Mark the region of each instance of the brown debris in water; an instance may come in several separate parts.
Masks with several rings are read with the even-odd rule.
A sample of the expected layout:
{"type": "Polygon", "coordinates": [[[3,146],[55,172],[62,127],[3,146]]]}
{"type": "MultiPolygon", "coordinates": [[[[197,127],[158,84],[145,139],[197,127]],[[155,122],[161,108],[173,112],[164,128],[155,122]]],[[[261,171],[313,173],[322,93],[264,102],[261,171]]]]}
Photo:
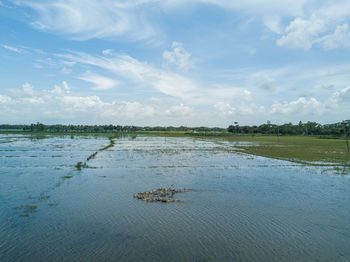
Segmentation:
{"type": "Polygon", "coordinates": [[[146,192],[141,192],[137,194],[134,194],[134,198],[135,198],[149,202],[164,202],[162,203],[171,202],[183,202],[183,200],[178,200],[173,197],[177,193],[188,191],[187,187],[182,190],[178,190],[170,188],[166,189],[167,188],[158,188],[158,189],[146,192]]]}

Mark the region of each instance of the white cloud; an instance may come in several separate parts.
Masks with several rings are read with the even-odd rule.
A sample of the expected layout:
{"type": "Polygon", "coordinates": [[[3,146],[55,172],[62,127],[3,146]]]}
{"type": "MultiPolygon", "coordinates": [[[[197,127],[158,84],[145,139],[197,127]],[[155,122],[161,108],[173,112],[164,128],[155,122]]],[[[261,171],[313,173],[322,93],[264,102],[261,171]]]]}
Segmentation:
{"type": "Polygon", "coordinates": [[[3,45],[3,49],[4,48],[10,51],[18,53],[20,53],[23,51],[21,49],[11,46],[7,45],[3,45]]]}
{"type": "MultiPolygon", "coordinates": [[[[295,17],[284,29],[281,37],[277,41],[277,45],[289,48],[301,48],[308,51],[315,44],[319,44],[324,47],[332,49],[335,48],[349,48],[349,43],[348,21],[350,17],[350,3],[347,1],[338,0],[340,1],[326,1],[320,5],[310,5],[308,15],[303,14],[302,16],[295,17]]],[[[282,32],[275,32],[280,34],[282,32]]]]}
{"type": "Polygon", "coordinates": [[[62,122],[87,123],[93,124],[100,123],[114,123],[117,121],[122,121],[126,124],[137,120],[142,120],[148,117],[152,117],[155,112],[154,108],[150,105],[142,104],[138,102],[129,102],[119,101],[106,102],[102,101],[100,97],[95,95],[91,96],[83,96],[71,93],[67,83],[63,82],[61,86],[55,85],[53,89],[49,90],[38,90],[33,92],[33,86],[27,83],[24,86],[28,92],[18,92],[11,95],[0,95],[0,116],[3,121],[19,121],[24,122],[48,121],[52,123],[62,122]]]}
{"type": "Polygon", "coordinates": [[[123,102],[121,106],[118,107],[119,111],[122,111],[127,117],[131,118],[140,117],[140,116],[145,117],[153,117],[155,113],[155,111],[153,107],[149,105],[145,105],[138,102],[123,102]]]}
{"type": "Polygon", "coordinates": [[[231,9],[251,14],[258,14],[262,15],[271,14],[275,14],[277,13],[283,15],[299,15],[303,13],[304,6],[310,1],[306,0],[286,0],[282,1],[276,0],[252,0],[238,1],[216,0],[196,0],[199,2],[210,3],[227,9],[231,9]]]}
{"type": "Polygon", "coordinates": [[[107,56],[108,55],[115,53],[114,52],[114,50],[110,49],[106,49],[102,51],[102,54],[107,56]]]}
{"type": "MultiPolygon", "coordinates": [[[[264,17],[272,16],[273,18],[277,13],[281,16],[295,16],[302,15],[305,7],[310,1],[304,0],[267,0],[263,1],[257,0],[236,1],[218,0],[191,0],[187,1],[179,0],[131,0],[127,1],[105,0],[91,0],[87,1],[67,0],[57,0],[49,1],[40,0],[36,1],[30,0],[24,1],[17,0],[16,4],[28,7],[35,11],[36,15],[30,23],[36,29],[70,36],[71,38],[82,40],[94,38],[115,38],[121,36],[127,39],[134,40],[143,40],[153,38],[158,34],[156,26],[152,25],[151,20],[152,14],[161,9],[173,11],[176,7],[192,5],[211,4],[235,12],[242,12],[249,15],[264,17]]],[[[271,19],[264,19],[268,27],[275,32],[278,29],[277,20],[271,19]]]]}
{"type": "Polygon", "coordinates": [[[70,106],[75,111],[81,111],[92,112],[97,110],[101,108],[104,104],[100,99],[98,96],[90,96],[86,97],[76,96],[66,95],[61,97],[57,97],[57,100],[61,102],[65,105],[70,106]]]}
{"type": "Polygon", "coordinates": [[[66,81],[63,81],[62,84],[62,86],[56,85],[55,84],[53,90],[50,90],[49,93],[51,93],[55,95],[68,94],[72,91],[71,90],[66,81]]]}
{"type": "Polygon", "coordinates": [[[177,42],[173,42],[172,45],[173,50],[171,51],[167,51],[167,50],[163,52],[163,58],[166,60],[168,64],[173,64],[177,66],[180,70],[186,71],[189,69],[190,65],[190,60],[189,62],[190,55],[184,48],[182,43],[177,42]]]}
{"type": "MultiPolygon", "coordinates": [[[[11,92],[0,95],[0,117],[6,122],[34,122],[39,121],[47,123],[82,123],[95,124],[114,123],[144,125],[172,125],[176,124],[181,125],[212,125],[226,126],[234,120],[242,124],[257,124],[257,118],[262,123],[269,119],[275,122],[292,122],[313,120],[320,121],[326,116],[329,122],[335,122],[343,118],[350,113],[350,87],[339,89],[322,101],[313,97],[309,98],[302,97],[289,101],[278,101],[266,106],[255,103],[260,102],[239,99],[228,102],[224,100],[215,102],[210,106],[197,108],[183,103],[173,103],[166,99],[155,98],[143,103],[136,101],[116,101],[106,102],[100,97],[96,95],[82,95],[72,92],[65,81],[60,85],[55,85],[53,89],[36,89],[28,83],[23,85],[24,92],[11,92]]],[[[252,96],[251,91],[245,90],[242,95],[252,96]]]]}
{"type": "Polygon", "coordinates": [[[278,102],[273,103],[271,107],[271,113],[273,114],[277,113],[278,114],[293,114],[298,113],[302,115],[311,114],[318,115],[322,115],[324,112],[324,105],[318,101],[314,98],[310,98],[309,100],[303,97],[301,97],[296,100],[290,102],[286,102],[282,103],[278,102]]]}
{"type": "Polygon", "coordinates": [[[29,94],[29,95],[33,94],[33,90],[34,86],[30,84],[28,82],[24,84],[23,83],[22,88],[25,94],[29,94]]]}
{"type": "Polygon", "coordinates": [[[265,107],[263,106],[257,106],[255,103],[251,102],[242,102],[238,103],[233,106],[231,104],[223,102],[218,102],[214,104],[214,108],[217,112],[219,116],[229,117],[233,117],[234,116],[235,118],[245,116],[264,116],[265,114],[265,107]]]}
{"type": "Polygon", "coordinates": [[[72,71],[72,69],[65,67],[63,67],[61,71],[62,73],[66,74],[70,74],[72,71]]]}
{"type": "Polygon", "coordinates": [[[321,42],[324,47],[330,49],[341,48],[345,48],[350,49],[350,36],[349,27],[347,23],[344,24],[336,27],[335,32],[332,34],[327,35],[319,39],[317,42],[321,42]]]}
{"type": "Polygon", "coordinates": [[[10,97],[6,95],[0,95],[0,103],[2,104],[6,104],[11,102],[12,101],[11,97],[10,97]]]}
{"type": "Polygon", "coordinates": [[[106,90],[111,89],[119,85],[119,83],[117,80],[101,76],[102,75],[93,74],[92,72],[88,71],[81,75],[77,77],[77,78],[90,83],[94,85],[93,86],[92,89],[97,90],[106,90]]]}
{"type": "Polygon", "coordinates": [[[285,28],[285,34],[281,38],[277,40],[277,45],[281,46],[285,46],[291,48],[302,48],[305,50],[309,50],[312,46],[314,42],[318,35],[326,30],[325,26],[325,22],[314,15],[308,20],[297,17],[285,28]]]}
{"type": "MultiPolygon", "coordinates": [[[[194,5],[211,4],[236,13],[244,14],[249,18],[253,17],[257,20],[261,20],[268,29],[279,36],[276,42],[278,46],[308,50],[316,43],[320,43],[325,47],[329,48],[344,47],[349,48],[346,44],[348,37],[347,29],[345,25],[350,16],[350,4],[347,0],[327,1],[305,0],[267,0],[263,1],[259,0],[234,1],[220,0],[190,0],[186,1],[174,0],[132,0],[128,1],[100,0],[79,1],[75,0],[58,0],[48,1],[40,0],[36,1],[32,0],[23,1],[17,0],[15,4],[31,8],[36,14],[30,24],[36,29],[65,35],[73,39],[84,40],[95,38],[119,39],[137,41],[162,42],[158,38],[162,36],[157,26],[152,23],[153,14],[158,14],[159,10],[172,11],[180,6],[186,8],[189,4],[194,5]],[[285,21],[288,21],[286,26],[285,21]]],[[[181,69],[187,70],[189,66],[188,62],[189,54],[180,43],[173,43],[173,50],[164,52],[164,57],[169,63],[177,66],[181,69]]],[[[106,55],[113,50],[106,49],[103,54],[106,55]]]]}
{"type": "Polygon", "coordinates": [[[135,40],[144,40],[154,35],[154,30],[149,24],[147,20],[142,17],[139,7],[147,3],[147,1],[135,1],[125,2],[109,0],[98,1],[96,0],[85,1],[67,0],[55,0],[50,2],[44,1],[17,1],[16,3],[30,8],[35,11],[37,15],[36,19],[30,23],[35,29],[67,35],[74,39],[83,40],[94,38],[111,38],[121,36],[135,40]]]}
{"type": "Polygon", "coordinates": [[[169,108],[169,109],[165,111],[165,114],[172,117],[190,117],[193,112],[193,108],[192,108],[188,106],[183,105],[185,104],[181,104],[179,105],[173,106],[169,108]]]}
{"type": "Polygon", "coordinates": [[[267,28],[274,33],[279,34],[281,34],[283,31],[281,23],[281,18],[277,16],[265,16],[263,20],[264,20],[264,23],[267,28]]]}
{"type": "Polygon", "coordinates": [[[129,80],[139,84],[145,88],[152,88],[166,95],[186,99],[190,99],[192,92],[197,89],[196,84],[192,80],[175,73],[166,71],[152,66],[147,63],[138,61],[138,60],[127,55],[122,55],[116,54],[112,56],[105,57],[93,56],[83,53],[74,52],[70,54],[64,54],[59,56],[77,63],[94,66],[116,74],[120,77],[128,78],[129,80]]]}
{"type": "Polygon", "coordinates": [[[96,67],[100,70],[105,70],[110,74],[115,74],[117,78],[121,78],[126,79],[131,82],[130,85],[145,89],[151,89],[152,92],[157,91],[161,94],[174,98],[181,99],[180,103],[201,104],[208,104],[215,103],[219,100],[233,99],[237,101],[251,101],[253,94],[247,89],[240,86],[227,86],[202,84],[197,80],[184,76],[180,73],[175,73],[169,70],[165,70],[156,67],[145,62],[140,61],[130,56],[114,53],[107,56],[95,56],[79,52],[73,52],[66,54],[61,54],[58,56],[67,60],[72,61],[81,66],[91,66],[96,67]]]}
{"type": "Polygon", "coordinates": [[[332,104],[335,104],[346,103],[350,104],[350,86],[343,89],[339,91],[336,91],[333,95],[331,99],[332,100],[332,104]]]}
{"type": "Polygon", "coordinates": [[[222,102],[218,102],[214,104],[214,108],[219,111],[219,113],[223,114],[224,115],[228,115],[230,116],[235,114],[236,109],[229,104],[229,103],[222,102]]]}

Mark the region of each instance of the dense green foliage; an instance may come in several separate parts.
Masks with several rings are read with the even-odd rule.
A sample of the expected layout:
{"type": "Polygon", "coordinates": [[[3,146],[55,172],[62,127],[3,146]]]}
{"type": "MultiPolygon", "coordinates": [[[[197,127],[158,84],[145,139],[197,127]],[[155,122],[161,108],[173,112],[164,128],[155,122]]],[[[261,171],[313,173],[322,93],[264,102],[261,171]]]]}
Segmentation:
{"type": "Polygon", "coordinates": [[[68,132],[91,133],[131,132],[151,132],[155,131],[166,132],[201,132],[199,133],[208,132],[228,132],[236,134],[260,134],[267,135],[271,134],[278,135],[323,135],[336,137],[343,136],[345,129],[350,130],[350,119],[344,122],[324,125],[314,122],[301,123],[301,121],[296,125],[289,123],[278,125],[268,123],[257,126],[256,125],[250,126],[239,126],[236,121],[234,125],[230,125],[227,129],[216,127],[211,128],[207,127],[187,127],[183,126],[177,127],[170,126],[166,127],[159,126],[153,127],[145,126],[147,127],[112,125],[46,125],[39,123],[28,125],[5,125],[7,124],[0,125],[0,130],[7,131],[41,132],[68,132]]]}
{"type": "Polygon", "coordinates": [[[243,134],[259,134],[292,135],[321,135],[336,136],[340,136],[344,135],[345,129],[349,131],[350,124],[350,120],[348,120],[340,123],[329,124],[323,125],[315,122],[311,122],[303,123],[301,121],[296,125],[291,124],[293,123],[288,123],[281,125],[270,124],[270,123],[259,125],[261,126],[248,126],[230,125],[227,130],[232,133],[243,134]]]}
{"type": "Polygon", "coordinates": [[[204,127],[198,127],[192,128],[183,126],[177,127],[170,126],[166,127],[157,126],[155,127],[123,126],[119,125],[56,125],[46,125],[39,123],[28,125],[0,125],[0,130],[16,131],[39,132],[73,132],[92,133],[127,132],[132,132],[165,131],[170,132],[177,131],[181,131],[188,132],[192,131],[205,132],[222,132],[226,131],[226,128],[220,128],[216,127],[212,128],[204,127]]]}

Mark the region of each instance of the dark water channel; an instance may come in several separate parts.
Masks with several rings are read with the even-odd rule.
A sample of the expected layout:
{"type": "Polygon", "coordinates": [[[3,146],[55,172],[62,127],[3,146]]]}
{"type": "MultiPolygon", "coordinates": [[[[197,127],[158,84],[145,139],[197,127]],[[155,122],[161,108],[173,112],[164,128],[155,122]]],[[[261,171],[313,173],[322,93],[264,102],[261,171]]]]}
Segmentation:
{"type": "Polygon", "coordinates": [[[90,154],[107,145],[109,141],[106,137],[78,136],[46,136],[0,135],[0,261],[350,261],[350,175],[336,175],[333,170],[319,167],[308,167],[287,162],[238,154],[230,151],[236,144],[212,139],[129,136],[117,138],[113,147],[99,153],[80,171],[75,168],[76,162],[85,161],[90,154]],[[132,198],[134,193],[173,185],[177,188],[189,187],[190,191],[175,195],[184,203],[150,203],[132,198]]]}

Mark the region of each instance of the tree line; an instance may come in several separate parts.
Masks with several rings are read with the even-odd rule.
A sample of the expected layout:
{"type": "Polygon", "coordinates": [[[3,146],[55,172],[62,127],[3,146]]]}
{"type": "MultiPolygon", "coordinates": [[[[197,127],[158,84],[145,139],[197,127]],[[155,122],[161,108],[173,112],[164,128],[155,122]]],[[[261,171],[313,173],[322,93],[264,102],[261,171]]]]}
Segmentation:
{"type": "Polygon", "coordinates": [[[168,132],[171,131],[196,132],[228,132],[236,134],[243,134],[284,135],[316,135],[339,136],[343,136],[350,128],[350,119],[342,122],[322,125],[316,122],[310,122],[302,123],[301,121],[297,124],[287,123],[280,125],[272,124],[268,121],[266,124],[248,126],[248,125],[241,126],[236,122],[227,128],[213,127],[194,127],[178,126],[180,127],[169,126],[165,127],[161,126],[150,127],[148,126],[144,127],[129,125],[62,125],[58,124],[54,125],[46,125],[39,122],[28,125],[14,125],[4,124],[0,125],[0,130],[32,132],[68,132],[91,133],[129,132],[137,132],[160,131],[168,132]]]}
{"type": "Polygon", "coordinates": [[[341,136],[345,134],[350,128],[350,119],[339,123],[327,124],[323,125],[316,122],[309,121],[305,123],[300,122],[297,124],[287,123],[280,125],[272,124],[268,121],[266,124],[249,126],[239,126],[238,123],[228,126],[228,132],[240,134],[261,134],[290,135],[320,135],[337,136],[341,136]]]}
{"type": "Polygon", "coordinates": [[[165,127],[161,126],[150,127],[148,126],[144,127],[129,125],[72,125],[62,125],[58,124],[54,125],[46,125],[38,122],[28,125],[12,125],[4,124],[0,125],[0,130],[18,131],[33,132],[71,132],[94,133],[119,132],[135,132],[162,131],[180,131],[189,132],[193,131],[202,132],[224,132],[228,130],[226,128],[212,127],[214,128],[206,127],[194,127],[178,126],[180,127],[169,126],[165,127]]]}

